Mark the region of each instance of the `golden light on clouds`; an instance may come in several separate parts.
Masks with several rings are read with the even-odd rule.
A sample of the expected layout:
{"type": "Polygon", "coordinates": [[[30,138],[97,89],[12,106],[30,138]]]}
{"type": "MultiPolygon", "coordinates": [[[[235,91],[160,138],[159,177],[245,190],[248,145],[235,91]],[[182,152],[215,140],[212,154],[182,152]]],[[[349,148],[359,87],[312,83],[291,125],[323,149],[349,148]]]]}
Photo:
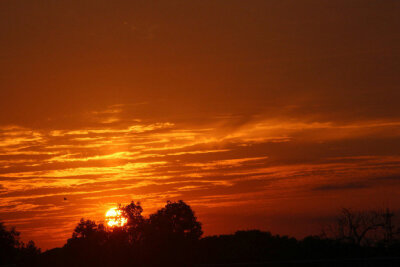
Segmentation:
{"type": "MultiPolygon", "coordinates": [[[[113,130],[98,128],[63,131],[59,130],[41,130],[37,133],[32,129],[17,127],[8,127],[1,130],[5,137],[16,135],[18,142],[4,142],[0,150],[4,164],[0,169],[1,188],[0,211],[15,215],[8,220],[20,226],[38,224],[48,216],[54,216],[54,221],[65,228],[65,235],[59,232],[60,242],[67,234],[71,226],[58,220],[65,217],[76,218],[90,215],[102,221],[102,216],[96,209],[118,202],[127,204],[131,199],[140,200],[149,210],[168,199],[183,198],[198,207],[199,213],[207,220],[207,209],[231,208],[246,205],[257,206],[264,202],[265,206],[259,209],[276,212],[273,206],[286,201],[306,201],[323,192],[326,196],[338,193],[342,195],[355,190],[362,194],[371,193],[369,189],[378,186],[382,188],[394,186],[397,181],[394,177],[399,170],[400,156],[365,154],[363,143],[358,143],[357,138],[385,138],[399,131],[400,124],[396,121],[368,122],[347,124],[295,122],[257,121],[253,120],[228,131],[215,122],[209,125],[192,129],[170,123],[154,123],[144,124],[135,120],[135,126],[119,127],[113,130]],[[352,139],[351,155],[344,156],[337,144],[345,144],[352,139]],[[24,217],[31,212],[36,214],[32,217],[24,217]],[[319,140],[318,143],[310,143],[310,140],[319,140]],[[65,196],[69,201],[62,201],[65,196]]],[[[107,226],[120,226],[127,222],[118,209],[112,207],[106,215],[107,226]]],[[[375,196],[385,202],[385,195],[375,196]]]]}

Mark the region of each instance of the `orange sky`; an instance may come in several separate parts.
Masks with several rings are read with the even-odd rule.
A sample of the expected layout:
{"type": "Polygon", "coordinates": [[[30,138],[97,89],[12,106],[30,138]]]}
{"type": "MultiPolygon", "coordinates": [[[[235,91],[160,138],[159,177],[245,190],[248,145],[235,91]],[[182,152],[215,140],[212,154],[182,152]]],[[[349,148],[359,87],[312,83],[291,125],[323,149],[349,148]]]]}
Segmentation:
{"type": "Polygon", "coordinates": [[[235,230],[256,228],[299,237],[320,232],[321,225],[329,220],[341,207],[360,208],[389,207],[400,212],[400,197],[395,194],[400,188],[400,30],[400,1],[328,0],[280,1],[63,1],[19,1],[3,0],[0,6],[0,220],[22,232],[23,240],[34,239],[42,249],[63,245],[81,217],[103,221],[106,209],[132,200],[141,201],[147,215],[163,206],[166,200],[182,199],[192,205],[207,234],[231,233],[235,230]]]}

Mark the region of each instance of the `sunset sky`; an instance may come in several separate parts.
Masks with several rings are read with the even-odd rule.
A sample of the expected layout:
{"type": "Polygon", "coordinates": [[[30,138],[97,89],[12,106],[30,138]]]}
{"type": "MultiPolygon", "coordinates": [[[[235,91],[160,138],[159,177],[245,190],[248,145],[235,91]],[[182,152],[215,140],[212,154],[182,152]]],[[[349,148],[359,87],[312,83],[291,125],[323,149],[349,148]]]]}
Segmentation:
{"type": "Polygon", "coordinates": [[[102,221],[108,209],[134,200],[142,203],[146,215],[163,206],[167,200],[184,200],[194,209],[206,235],[230,233],[240,229],[258,229],[301,237],[317,233],[343,207],[362,209],[388,207],[400,213],[400,44],[400,0],[311,0],[147,1],[61,0],[57,1],[1,0],[0,5],[0,220],[20,231],[24,241],[32,239],[43,249],[62,246],[71,235],[74,227],[82,217],[102,221]]]}

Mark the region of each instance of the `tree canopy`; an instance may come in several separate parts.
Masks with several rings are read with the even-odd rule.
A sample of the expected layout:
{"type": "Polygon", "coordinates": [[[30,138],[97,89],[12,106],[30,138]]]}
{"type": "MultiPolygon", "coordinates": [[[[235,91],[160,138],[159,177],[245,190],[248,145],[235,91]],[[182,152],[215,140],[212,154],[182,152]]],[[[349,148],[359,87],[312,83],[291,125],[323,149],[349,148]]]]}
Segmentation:
{"type": "Polygon", "coordinates": [[[71,236],[63,247],[49,250],[40,254],[32,240],[26,244],[20,241],[19,234],[14,228],[7,228],[0,222],[0,265],[9,264],[18,264],[15,266],[58,266],[62,267],[119,266],[187,266],[206,264],[243,264],[273,262],[293,261],[299,262],[300,266],[308,266],[313,261],[333,261],[342,266],[364,266],[354,261],[347,261],[347,259],[368,257],[370,259],[377,258],[376,265],[394,266],[400,264],[400,260],[396,261],[400,255],[400,228],[396,226],[393,212],[388,210],[358,211],[343,209],[329,229],[333,230],[319,236],[308,236],[301,240],[287,236],[274,235],[269,232],[254,230],[238,231],[233,234],[203,237],[202,225],[189,205],[182,200],[174,202],[168,201],[165,206],[147,216],[142,216],[143,210],[139,202],[132,202],[127,205],[119,205],[118,209],[128,222],[122,225],[107,226],[89,219],[82,218],[75,227],[71,236]],[[382,263],[382,257],[389,259],[382,263]]]}

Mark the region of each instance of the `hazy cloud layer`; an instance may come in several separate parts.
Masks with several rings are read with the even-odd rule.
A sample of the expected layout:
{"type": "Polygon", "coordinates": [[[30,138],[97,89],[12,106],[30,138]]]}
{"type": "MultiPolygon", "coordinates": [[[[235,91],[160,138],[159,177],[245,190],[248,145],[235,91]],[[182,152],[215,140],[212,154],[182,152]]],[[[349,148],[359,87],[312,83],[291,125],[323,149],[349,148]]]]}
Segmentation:
{"type": "MultiPolygon", "coordinates": [[[[146,123],[138,119],[130,120],[123,115],[124,106],[120,104],[118,112],[103,112],[116,118],[113,124],[97,125],[89,128],[63,129],[34,129],[17,126],[6,126],[1,129],[2,140],[0,150],[1,162],[0,175],[1,187],[0,214],[3,220],[15,225],[45,246],[60,244],[68,237],[73,226],[81,216],[102,220],[106,210],[118,203],[141,200],[147,211],[152,211],[169,199],[184,199],[194,206],[205,225],[206,233],[216,233],[246,226],[234,223],[223,228],[210,217],[213,209],[252,206],[248,211],[256,217],[268,212],[276,218],[249,224],[259,227],[287,231],[276,226],[279,216],[291,211],[286,205],[297,203],[299,211],[312,215],[309,209],[324,207],[326,213],[332,212],[341,205],[354,206],[353,202],[343,197],[350,191],[358,190],[360,195],[373,195],[383,204],[394,205],[394,191],[400,188],[398,180],[393,178],[400,174],[400,155],[393,149],[400,146],[399,121],[366,121],[350,123],[316,122],[283,120],[252,119],[237,123],[238,118],[225,116],[196,128],[181,123],[167,122],[146,123]],[[313,204],[309,201],[319,196],[319,192],[330,195],[325,203],[313,204]],[[55,232],[51,240],[40,236],[43,230],[55,232]],[[370,141],[377,145],[366,146],[370,141]],[[390,147],[384,149],[389,141],[390,147]]],[[[91,112],[91,121],[103,121],[106,117],[98,117],[99,112],[91,112]]],[[[371,199],[360,206],[366,207],[376,202],[371,199]]],[[[303,235],[302,230],[294,229],[291,233],[303,235]]]]}

